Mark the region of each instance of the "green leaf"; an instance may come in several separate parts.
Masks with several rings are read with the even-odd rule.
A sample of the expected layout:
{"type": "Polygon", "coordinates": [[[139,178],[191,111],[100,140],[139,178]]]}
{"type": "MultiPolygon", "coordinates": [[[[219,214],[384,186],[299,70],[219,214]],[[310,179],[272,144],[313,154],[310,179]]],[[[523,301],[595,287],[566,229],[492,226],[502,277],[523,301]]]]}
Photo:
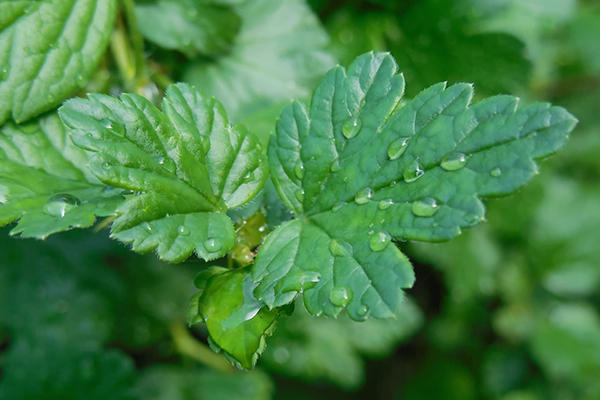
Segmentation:
{"type": "Polygon", "coordinates": [[[44,238],[51,234],[67,230],[74,227],[83,228],[93,225],[97,216],[103,217],[115,215],[116,209],[123,201],[120,190],[104,186],[92,175],[86,169],[88,154],[73,145],[64,126],[55,113],[25,125],[16,125],[10,122],[0,127],[0,226],[18,220],[18,225],[10,232],[25,237],[44,238]]]}
{"type": "Polygon", "coordinates": [[[304,307],[298,306],[293,316],[278,320],[278,329],[270,339],[266,350],[260,362],[277,373],[310,381],[330,381],[346,389],[357,388],[365,380],[365,364],[362,356],[382,358],[390,355],[398,343],[407,340],[423,323],[423,315],[415,303],[409,301],[399,312],[395,319],[380,320],[374,319],[362,322],[355,322],[343,315],[336,319],[328,318],[316,318],[309,316],[304,307]]]}
{"type": "Polygon", "coordinates": [[[136,4],[135,12],[139,28],[143,35],[150,41],[164,48],[180,50],[190,58],[200,54],[213,54],[223,52],[229,48],[236,36],[241,24],[241,19],[231,8],[211,2],[201,3],[189,0],[183,0],[171,1],[160,0],[150,3],[136,4]]]}
{"type": "Polygon", "coordinates": [[[244,2],[235,9],[243,19],[241,28],[229,55],[223,57],[213,62],[200,62],[193,64],[185,71],[183,80],[191,83],[208,94],[218,97],[223,103],[234,121],[241,121],[246,115],[277,102],[297,97],[308,96],[315,83],[333,64],[332,57],[323,50],[328,42],[328,37],[320,25],[317,18],[303,0],[258,0],[244,2]]]}
{"type": "Polygon", "coordinates": [[[202,291],[200,295],[194,297],[192,301],[189,319],[191,323],[202,320],[206,322],[212,344],[225,351],[240,368],[251,369],[266,346],[265,337],[271,335],[275,328],[278,310],[270,310],[262,303],[255,298],[253,294],[256,285],[252,280],[249,267],[242,268],[231,271],[218,267],[212,267],[199,275],[195,283],[202,291]]]}
{"type": "Polygon", "coordinates": [[[47,1],[9,1],[0,3],[0,124],[4,123],[11,115],[17,122],[22,122],[56,106],[85,84],[97,65],[108,43],[113,27],[116,11],[116,0],[49,0],[47,1]]]}
{"type": "Polygon", "coordinates": [[[225,374],[214,371],[186,369],[177,366],[157,365],[143,371],[136,385],[135,392],[140,399],[155,400],[237,400],[241,399],[250,400],[266,400],[271,399],[274,388],[269,376],[259,371],[225,374]]]}
{"type": "Polygon", "coordinates": [[[184,261],[194,250],[205,261],[221,257],[232,248],[235,238],[233,226],[225,211],[243,205],[259,192],[267,176],[267,169],[261,158],[262,151],[255,136],[240,125],[230,126],[223,106],[215,98],[207,98],[194,88],[185,84],[175,84],[167,89],[161,112],[147,100],[135,94],[123,94],[120,100],[102,94],[91,94],[88,99],[71,99],[58,112],[67,125],[73,128],[72,137],[75,144],[82,148],[95,153],[90,159],[89,169],[104,183],[137,192],[118,209],[119,216],[112,225],[112,237],[132,245],[134,251],[144,253],[156,249],[159,258],[173,262],[184,261]]]}
{"type": "Polygon", "coordinates": [[[404,86],[403,75],[398,75],[396,61],[387,53],[368,53],[356,59],[347,72],[341,67],[333,68],[317,87],[309,111],[302,103],[294,102],[283,111],[268,151],[272,177],[281,199],[296,215],[296,219],[283,225],[270,234],[259,253],[253,268],[253,277],[259,284],[254,294],[272,308],[287,304],[303,291],[306,308],[312,314],[336,315],[345,307],[352,319],[363,320],[370,315],[381,318],[393,316],[403,299],[402,289],[411,287],[414,281],[411,264],[390,240],[444,241],[456,236],[464,228],[478,224],[484,218],[484,206],[479,197],[506,195],[521,187],[538,172],[535,160],[557,151],[577,122],[566,110],[541,102],[517,109],[518,99],[508,96],[496,96],[469,106],[474,91],[470,84],[435,84],[408,102],[401,102],[404,86]]]}

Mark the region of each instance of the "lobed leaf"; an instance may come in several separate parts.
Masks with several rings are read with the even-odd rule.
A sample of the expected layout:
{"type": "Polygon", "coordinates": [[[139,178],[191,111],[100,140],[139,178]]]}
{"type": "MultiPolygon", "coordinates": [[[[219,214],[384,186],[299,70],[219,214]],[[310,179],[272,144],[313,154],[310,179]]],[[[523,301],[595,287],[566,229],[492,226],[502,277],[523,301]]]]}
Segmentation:
{"type": "Polygon", "coordinates": [[[369,53],[356,58],[347,72],[339,66],[329,72],[316,89],[309,110],[300,102],[293,102],[283,111],[268,150],[272,178],[282,200],[296,215],[296,219],[283,225],[270,234],[258,255],[253,268],[253,277],[259,283],[254,294],[272,308],[287,304],[302,292],[307,310],[312,314],[336,315],[345,307],[351,319],[362,320],[368,317],[393,317],[403,298],[402,289],[411,287],[414,281],[411,263],[390,240],[444,241],[456,236],[464,228],[478,224],[484,218],[484,205],[479,198],[509,194],[530,180],[539,170],[535,160],[549,155],[562,146],[576,123],[575,118],[562,108],[543,103],[517,108],[518,99],[510,96],[496,96],[470,106],[473,90],[471,85],[461,83],[448,87],[443,83],[428,88],[408,102],[402,102],[404,80],[393,58],[388,53],[369,53]]]}
{"type": "Polygon", "coordinates": [[[99,62],[109,41],[116,14],[116,0],[49,0],[47,1],[10,1],[0,3],[0,124],[4,123],[11,115],[17,122],[22,122],[55,107],[79,88],[84,86],[99,62]]]}
{"type": "Polygon", "coordinates": [[[155,249],[161,259],[173,262],[183,261],[194,251],[205,260],[222,257],[232,248],[235,238],[233,226],[225,211],[243,205],[259,192],[266,178],[267,170],[261,159],[262,152],[255,136],[239,125],[230,126],[223,106],[214,98],[207,98],[194,88],[185,84],[175,84],[167,89],[162,112],[147,100],[135,94],[123,94],[120,100],[106,95],[91,94],[88,99],[71,99],[59,111],[62,119],[73,129],[72,136],[76,145],[95,154],[90,158],[89,168],[96,177],[106,184],[134,191],[138,194],[130,198],[117,210],[119,215],[112,225],[112,237],[133,245],[133,250],[144,253],[155,249]]]}
{"type": "Polygon", "coordinates": [[[10,122],[0,127],[0,226],[19,220],[17,226],[10,231],[12,235],[19,234],[23,237],[44,238],[51,234],[67,230],[74,227],[83,228],[93,225],[97,217],[115,216],[116,209],[124,200],[120,190],[103,185],[92,175],[86,169],[88,154],[74,146],[68,136],[67,131],[56,114],[50,115],[25,125],[16,125],[10,122]]]}

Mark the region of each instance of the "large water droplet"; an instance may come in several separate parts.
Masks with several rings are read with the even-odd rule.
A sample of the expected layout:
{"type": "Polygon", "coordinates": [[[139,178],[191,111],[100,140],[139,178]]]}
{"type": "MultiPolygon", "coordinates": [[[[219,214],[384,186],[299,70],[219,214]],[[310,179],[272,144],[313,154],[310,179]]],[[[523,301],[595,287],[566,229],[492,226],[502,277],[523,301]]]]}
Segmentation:
{"type": "Polygon", "coordinates": [[[338,159],[336,159],[332,164],[330,169],[332,173],[333,172],[339,172],[341,169],[341,167],[338,159]]]}
{"type": "Polygon", "coordinates": [[[421,165],[418,160],[419,159],[417,159],[407,166],[403,174],[403,175],[405,182],[410,183],[415,181],[420,178],[424,174],[424,170],[423,170],[421,165]]]}
{"type": "Polygon", "coordinates": [[[391,160],[395,160],[401,157],[405,152],[407,148],[408,142],[410,141],[410,137],[400,137],[391,142],[388,148],[388,156],[391,160]]]}
{"type": "Polygon", "coordinates": [[[331,290],[329,298],[332,304],[338,307],[344,307],[348,305],[352,301],[353,295],[353,290],[346,286],[339,286],[335,287],[331,290]]]}
{"type": "Polygon", "coordinates": [[[255,177],[254,172],[248,172],[244,177],[244,183],[250,182],[251,181],[255,179],[255,177]]]}
{"type": "Polygon", "coordinates": [[[295,194],[295,196],[300,203],[303,203],[304,199],[304,195],[305,193],[304,189],[297,189],[294,194],[295,194]]]}
{"type": "Polygon", "coordinates": [[[112,129],[113,128],[112,123],[109,119],[103,119],[99,121],[104,127],[108,129],[112,129]]]}
{"type": "Polygon", "coordinates": [[[183,225],[179,225],[181,226],[178,226],[177,230],[180,236],[189,236],[190,232],[190,230],[187,226],[183,225]]]}
{"type": "Polygon", "coordinates": [[[467,161],[467,157],[464,153],[456,152],[451,152],[453,153],[446,154],[443,158],[441,162],[441,167],[447,171],[454,171],[462,169],[466,165],[467,161]]]}
{"type": "Polygon", "coordinates": [[[362,122],[360,118],[352,117],[345,121],[342,127],[342,132],[345,137],[349,139],[356,137],[360,132],[362,128],[362,122]]]}
{"type": "Polygon", "coordinates": [[[370,246],[371,250],[377,252],[385,250],[388,246],[391,240],[391,238],[387,233],[383,232],[379,232],[371,237],[370,242],[370,246]]]}
{"type": "Polygon", "coordinates": [[[360,205],[366,204],[370,202],[372,197],[373,197],[373,189],[369,187],[360,190],[356,193],[355,198],[355,202],[360,205]]]}
{"type": "Polygon", "coordinates": [[[502,173],[501,169],[498,166],[490,171],[490,175],[495,178],[500,177],[502,173]]]}
{"type": "Polygon", "coordinates": [[[363,316],[367,315],[368,311],[369,311],[369,307],[366,305],[362,305],[357,309],[357,313],[359,316],[363,316]]]}
{"type": "Polygon", "coordinates": [[[330,243],[329,248],[330,253],[335,257],[349,257],[353,255],[353,250],[350,244],[333,239],[330,243]]]}
{"type": "Polygon", "coordinates": [[[170,158],[166,157],[157,157],[156,159],[157,163],[167,170],[168,172],[173,173],[176,171],[176,166],[175,161],[170,158]]]}
{"type": "Polygon", "coordinates": [[[49,199],[44,206],[43,211],[45,214],[56,217],[63,217],[71,210],[79,206],[81,202],[78,198],[72,195],[68,194],[57,194],[49,199]]]}
{"type": "Polygon", "coordinates": [[[209,252],[213,253],[218,251],[221,249],[222,245],[220,239],[210,238],[208,239],[203,242],[205,249],[209,252]]]}
{"type": "Polygon", "coordinates": [[[381,210],[385,210],[392,206],[393,205],[393,201],[391,198],[387,198],[385,199],[380,201],[379,205],[379,209],[381,210]]]}
{"type": "Polygon", "coordinates": [[[301,160],[299,159],[296,163],[294,169],[295,174],[298,179],[302,179],[304,175],[304,166],[301,160]]]}
{"type": "Polygon", "coordinates": [[[430,217],[436,214],[439,209],[437,201],[431,197],[426,197],[416,201],[412,205],[412,211],[414,215],[422,217],[430,217]]]}

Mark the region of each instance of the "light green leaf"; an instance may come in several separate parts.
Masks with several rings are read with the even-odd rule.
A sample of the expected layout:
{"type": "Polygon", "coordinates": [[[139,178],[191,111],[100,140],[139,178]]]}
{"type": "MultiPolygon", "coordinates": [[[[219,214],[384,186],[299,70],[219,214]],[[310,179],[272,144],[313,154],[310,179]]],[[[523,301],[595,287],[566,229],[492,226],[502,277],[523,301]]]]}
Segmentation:
{"type": "Polygon", "coordinates": [[[241,19],[231,8],[211,2],[200,3],[195,1],[187,0],[168,1],[159,0],[154,2],[136,4],[135,11],[140,31],[149,40],[164,48],[180,50],[189,57],[193,57],[199,54],[215,54],[227,50],[235,38],[241,23],[241,19]]]}
{"type": "Polygon", "coordinates": [[[20,123],[58,105],[79,88],[84,86],[97,65],[108,43],[113,27],[116,11],[116,0],[49,0],[47,1],[12,1],[0,3],[0,125],[11,116],[20,123]]]}
{"type": "Polygon", "coordinates": [[[143,253],[155,250],[161,259],[173,262],[184,261],[194,250],[205,261],[221,257],[232,248],[235,238],[233,226],[225,211],[246,203],[261,190],[267,175],[267,169],[261,158],[262,152],[255,136],[240,125],[230,126],[223,106],[215,98],[207,98],[194,88],[185,84],[175,84],[167,89],[162,112],[145,99],[135,94],[123,94],[120,99],[98,94],[89,95],[89,99],[71,99],[58,111],[66,124],[73,128],[73,141],[80,147],[95,153],[90,160],[89,168],[103,183],[138,192],[118,209],[119,216],[112,225],[112,237],[133,245],[133,250],[143,253]]]}
{"type": "Polygon", "coordinates": [[[254,294],[271,307],[288,304],[302,291],[307,310],[312,314],[336,315],[345,307],[352,319],[363,320],[370,315],[381,318],[393,316],[403,299],[402,289],[411,287],[415,279],[411,264],[390,240],[444,241],[456,236],[464,228],[478,224],[484,218],[484,206],[479,198],[509,194],[530,180],[539,170],[535,160],[554,153],[565,141],[577,121],[565,110],[542,102],[517,109],[518,99],[508,96],[496,96],[469,106],[474,91],[470,84],[458,84],[448,87],[442,83],[428,88],[410,101],[403,103],[404,81],[393,58],[387,53],[368,53],[357,58],[347,72],[341,67],[333,68],[317,87],[309,111],[302,103],[294,102],[283,111],[268,151],[272,177],[282,201],[295,213],[297,219],[285,224],[270,234],[258,255],[253,268],[253,277],[259,284],[254,294]]]}
{"type": "Polygon", "coordinates": [[[93,225],[97,216],[115,216],[116,209],[124,200],[120,190],[104,186],[86,170],[88,155],[73,145],[64,126],[56,114],[50,115],[25,125],[5,124],[0,129],[0,226],[18,220],[18,225],[10,232],[25,237],[44,238],[51,234],[67,230],[74,227],[83,228],[93,225]]]}
{"type": "Polygon", "coordinates": [[[200,274],[196,280],[196,285],[203,291],[192,299],[189,319],[191,323],[202,321],[206,322],[212,344],[217,346],[216,350],[222,349],[240,367],[244,369],[252,369],[265,347],[265,336],[270,336],[275,328],[278,310],[270,310],[253,296],[253,291],[256,285],[252,280],[249,267],[242,268],[231,271],[218,267],[213,267],[200,274]]]}
{"type": "Polygon", "coordinates": [[[309,95],[316,82],[333,64],[331,56],[323,50],[328,42],[328,37],[320,25],[317,18],[303,0],[258,0],[244,2],[235,8],[242,18],[242,26],[229,55],[223,57],[213,62],[202,61],[192,65],[186,70],[183,80],[191,83],[208,94],[218,97],[223,103],[234,121],[241,121],[246,115],[280,101],[309,95]]]}

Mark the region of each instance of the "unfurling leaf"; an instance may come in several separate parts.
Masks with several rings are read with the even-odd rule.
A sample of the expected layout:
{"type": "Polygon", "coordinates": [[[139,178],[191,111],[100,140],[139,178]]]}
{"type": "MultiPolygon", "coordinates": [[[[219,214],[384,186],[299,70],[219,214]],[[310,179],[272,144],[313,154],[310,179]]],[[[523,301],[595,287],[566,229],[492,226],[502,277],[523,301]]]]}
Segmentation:
{"type": "Polygon", "coordinates": [[[74,129],[72,136],[75,145],[95,153],[90,159],[89,168],[96,177],[106,184],[137,192],[118,209],[119,216],[112,225],[112,237],[133,245],[133,250],[144,253],[155,249],[161,259],[173,262],[183,261],[194,251],[205,260],[220,258],[232,248],[235,238],[233,225],[225,213],[229,209],[243,205],[259,192],[266,178],[267,170],[261,158],[262,152],[255,136],[239,125],[230,126],[223,106],[214,98],[207,98],[194,88],[183,83],[168,87],[161,111],[144,98],[133,94],[123,94],[120,100],[106,95],[93,94],[87,99],[71,99],[58,111],[66,124],[74,129]]]}
{"type": "Polygon", "coordinates": [[[309,109],[295,101],[283,111],[268,150],[271,175],[281,199],[296,215],[296,219],[283,225],[271,233],[260,250],[253,268],[253,277],[258,284],[254,295],[273,308],[289,303],[302,291],[307,310],[314,315],[336,315],[345,307],[351,319],[362,320],[368,317],[393,317],[403,299],[402,289],[411,287],[415,279],[411,264],[391,240],[445,241],[455,236],[464,228],[478,224],[484,218],[484,205],[479,198],[509,194],[530,180],[539,171],[535,160],[551,154],[563,145],[577,121],[566,110],[541,102],[517,109],[518,98],[509,96],[496,96],[472,105],[473,87],[468,84],[436,84],[408,101],[402,101],[404,80],[394,59],[388,53],[368,53],[357,58],[347,72],[339,66],[331,70],[318,85],[309,109]]]}

